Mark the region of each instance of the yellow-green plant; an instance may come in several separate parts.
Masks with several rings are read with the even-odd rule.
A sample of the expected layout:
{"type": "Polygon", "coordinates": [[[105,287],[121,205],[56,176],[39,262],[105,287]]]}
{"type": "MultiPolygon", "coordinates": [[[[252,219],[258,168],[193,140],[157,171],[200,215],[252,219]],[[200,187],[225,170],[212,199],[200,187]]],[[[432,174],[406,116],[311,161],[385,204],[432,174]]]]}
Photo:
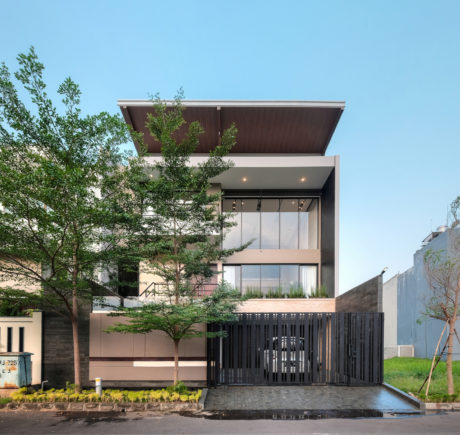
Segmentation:
{"type": "Polygon", "coordinates": [[[198,402],[203,390],[190,391],[185,385],[180,385],[176,389],[169,387],[165,389],[133,391],[125,390],[114,390],[108,389],[103,391],[101,397],[93,390],[84,390],[80,393],[75,392],[73,388],[46,390],[48,391],[39,390],[33,391],[24,387],[13,393],[11,397],[14,402],[97,402],[162,402],[198,402]]]}

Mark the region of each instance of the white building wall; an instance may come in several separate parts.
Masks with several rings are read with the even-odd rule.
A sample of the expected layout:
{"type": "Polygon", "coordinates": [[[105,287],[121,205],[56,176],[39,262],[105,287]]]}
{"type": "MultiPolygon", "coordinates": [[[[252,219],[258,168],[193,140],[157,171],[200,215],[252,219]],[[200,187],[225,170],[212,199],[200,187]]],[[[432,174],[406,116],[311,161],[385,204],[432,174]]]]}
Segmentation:
{"type": "Polygon", "coordinates": [[[24,347],[23,351],[32,353],[31,359],[32,367],[32,385],[41,384],[42,348],[42,312],[33,312],[30,317],[0,317],[0,352],[7,352],[7,331],[10,326],[12,329],[12,352],[19,352],[19,328],[24,326],[24,347]]]}

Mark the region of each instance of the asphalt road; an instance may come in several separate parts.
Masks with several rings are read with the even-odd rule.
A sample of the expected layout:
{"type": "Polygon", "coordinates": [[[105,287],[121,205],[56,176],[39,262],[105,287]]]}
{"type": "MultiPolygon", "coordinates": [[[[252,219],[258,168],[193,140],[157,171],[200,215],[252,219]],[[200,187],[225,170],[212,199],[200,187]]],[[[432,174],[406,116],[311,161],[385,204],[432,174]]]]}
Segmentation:
{"type": "Polygon", "coordinates": [[[400,418],[342,419],[282,421],[278,420],[215,420],[193,417],[186,417],[178,415],[163,415],[131,413],[127,414],[91,417],[83,416],[59,416],[53,413],[37,412],[0,412],[0,434],[133,434],[218,434],[223,433],[227,434],[308,433],[426,433],[434,434],[451,433],[460,434],[460,412],[400,418]]]}

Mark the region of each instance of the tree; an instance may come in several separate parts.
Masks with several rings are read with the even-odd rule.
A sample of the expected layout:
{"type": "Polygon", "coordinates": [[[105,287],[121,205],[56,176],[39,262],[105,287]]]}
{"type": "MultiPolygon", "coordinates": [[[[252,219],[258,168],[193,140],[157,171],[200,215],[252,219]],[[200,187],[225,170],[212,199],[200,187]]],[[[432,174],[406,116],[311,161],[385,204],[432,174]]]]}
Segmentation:
{"type": "Polygon", "coordinates": [[[22,288],[27,284],[40,284],[39,298],[34,294],[34,305],[53,310],[67,317],[72,325],[74,357],[74,381],[78,390],[81,384],[78,328],[79,308],[91,300],[92,290],[100,280],[100,271],[115,263],[121,235],[114,230],[117,221],[122,218],[112,206],[123,202],[126,192],[123,185],[128,173],[122,166],[127,157],[118,147],[127,141],[127,128],[121,117],[105,113],[83,116],[80,107],[80,89],[70,78],[66,78],[58,88],[64,109],[61,114],[47,94],[43,76],[44,67],[38,60],[35,50],[31,48],[28,54],[21,54],[17,57],[20,68],[14,75],[30,97],[33,106],[30,110],[22,100],[6,65],[2,63],[0,72],[0,280],[13,280],[19,283],[18,288],[2,288],[2,294],[14,299],[30,297],[22,288]]]}
{"type": "Polygon", "coordinates": [[[454,336],[457,334],[455,328],[457,319],[460,313],[459,309],[460,287],[460,254],[458,237],[455,233],[455,229],[458,224],[458,214],[460,210],[460,196],[451,205],[452,224],[449,230],[452,240],[452,248],[451,252],[445,251],[437,251],[429,250],[425,253],[424,260],[426,276],[433,296],[426,302],[425,306],[426,310],[425,315],[431,318],[445,321],[448,328],[446,369],[448,390],[449,395],[454,395],[454,381],[452,373],[452,360],[454,336]]]}
{"type": "Polygon", "coordinates": [[[233,164],[225,158],[235,143],[236,129],[233,125],[223,133],[221,140],[211,152],[204,162],[193,168],[189,158],[196,148],[203,130],[197,121],[190,123],[184,139],[179,142],[175,140],[175,134],[184,123],[181,93],[170,107],[157,99],[154,106],[155,114],[149,114],[146,125],[153,137],[161,143],[161,159],[151,168],[146,167],[145,171],[151,175],[140,182],[136,181],[130,188],[137,203],[130,208],[138,211],[137,230],[128,232],[133,237],[127,244],[136,248],[137,261],[146,260],[148,269],[159,279],[152,288],[150,300],[144,306],[127,308],[120,307],[114,315],[124,316],[128,323],[119,323],[109,328],[108,332],[135,333],[146,333],[157,330],[165,332],[174,343],[174,385],[179,381],[179,345],[181,340],[196,337],[217,335],[199,330],[197,324],[228,321],[234,318],[234,311],[242,295],[222,284],[210,294],[200,295],[200,289],[216,272],[211,265],[235,252],[244,249],[247,245],[227,250],[221,248],[221,233],[233,225],[231,216],[222,214],[220,210],[221,193],[210,193],[211,179],[229,169],[233,164]]]}

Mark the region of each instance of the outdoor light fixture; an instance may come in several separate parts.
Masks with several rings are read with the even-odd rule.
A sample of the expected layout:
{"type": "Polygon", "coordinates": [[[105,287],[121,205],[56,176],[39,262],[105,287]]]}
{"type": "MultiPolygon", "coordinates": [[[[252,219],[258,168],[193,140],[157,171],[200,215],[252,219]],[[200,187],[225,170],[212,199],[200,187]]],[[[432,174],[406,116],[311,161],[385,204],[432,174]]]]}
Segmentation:
{"type": "Polygon", "coordinates": [[[306,177],[301,177],[300,180],[301,183],[303,183],[307,180],[306,177]]]}
{"type": "Polygon", "coordinates": [[[242,180],[242,182],[247,182],[248,178],[247,180],[247,177],[243,177],[242,180]]]}

